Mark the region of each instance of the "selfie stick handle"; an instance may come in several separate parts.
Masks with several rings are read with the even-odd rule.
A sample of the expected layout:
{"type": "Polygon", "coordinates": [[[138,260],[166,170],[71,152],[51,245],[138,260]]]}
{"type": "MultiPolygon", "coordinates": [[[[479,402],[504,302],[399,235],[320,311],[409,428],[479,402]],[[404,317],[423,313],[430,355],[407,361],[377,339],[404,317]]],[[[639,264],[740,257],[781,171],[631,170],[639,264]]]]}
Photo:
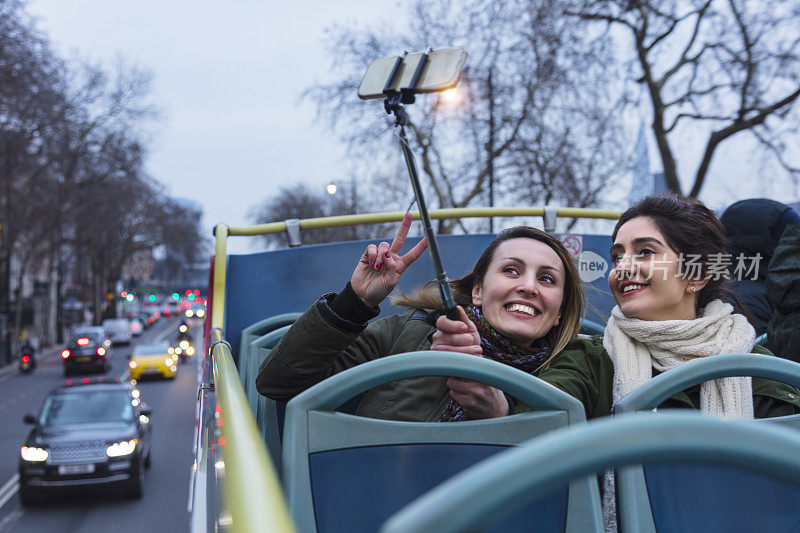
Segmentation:
{"type": "Polygon", "coordinates": [[[459,314],[452,293],[448,278],[443,266],[440,253],[418,177],[415,161],[407,141],[404,125],[400,124],[400,132],[399,136],[405,159],[411,179],[419,210],[424,233],[428,243],[428,247],[433,264],[445,314],[451,320],[459,320],[459,314]]]}

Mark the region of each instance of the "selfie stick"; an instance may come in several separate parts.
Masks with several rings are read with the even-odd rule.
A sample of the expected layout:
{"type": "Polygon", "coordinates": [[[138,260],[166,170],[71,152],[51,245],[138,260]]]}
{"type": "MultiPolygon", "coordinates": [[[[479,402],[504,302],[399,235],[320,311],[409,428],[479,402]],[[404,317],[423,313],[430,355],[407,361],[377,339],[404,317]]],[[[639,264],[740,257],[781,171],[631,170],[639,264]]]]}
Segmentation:
{"type": "Polygon", "coordinates": [[[411,179],[413,188],[430,254],[433,264],[445,314],[449,320],[459,320],[459,316],[448,279],[442,263],[440,254],[420,183],[414,157],[407,140],[405,129],[408,119],[402,104],[413,104],[415,100],[413,92],[428,58],[428,53],[423,54],[421,59],[417,66],[409,86],[398,91],[391,89],[393,83],[406,54],[400,57],[398,57],[383,91],[387,97],[384,104],[387,114],[394,114],[396,118],[395,126],[400,126],[399,138],[405,160],[411,179]]]}

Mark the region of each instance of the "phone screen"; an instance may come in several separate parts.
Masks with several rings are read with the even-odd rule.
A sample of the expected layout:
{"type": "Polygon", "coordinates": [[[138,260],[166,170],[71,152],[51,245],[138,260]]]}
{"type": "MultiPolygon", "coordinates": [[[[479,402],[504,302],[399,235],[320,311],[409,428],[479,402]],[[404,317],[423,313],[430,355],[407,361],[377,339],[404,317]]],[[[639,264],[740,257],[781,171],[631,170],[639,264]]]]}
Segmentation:
{"type": "MultiPolygon", "coordinates": [[[[428,60],[422,71],[414,92],[421,93],[441,91],[455,86],[466,61],[467,53],[463,48],[452,47],[435,50],[428,54],[428,60]]],[[[365,99],[385,97],[383,91],[399,56],[390,56],[375,60],[370,64],[358,90],[359,97],[365,99]]],[[[406,55],[400,66],[394,82],[390,88],[396,91],[409,86],[419,62],[422,58],[423,51],[406,55]]]]}

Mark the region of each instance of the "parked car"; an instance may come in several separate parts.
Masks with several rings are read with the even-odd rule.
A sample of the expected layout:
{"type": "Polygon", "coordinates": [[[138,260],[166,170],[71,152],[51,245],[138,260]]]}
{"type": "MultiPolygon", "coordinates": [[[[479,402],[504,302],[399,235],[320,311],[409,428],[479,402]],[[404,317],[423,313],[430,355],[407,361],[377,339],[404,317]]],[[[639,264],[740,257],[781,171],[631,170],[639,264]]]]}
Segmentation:
{"type": "Polygon", "coordinates": [[[130,321],[125,318],[117,318],[115,319],[107,319],[103,321],[102,326],[108,338],[111,340],[112,344],[130,344],[132,338],[130,321]]]}
{"type": "Polygon", "coordinates": [[[64,375],[67,376],[77,371],[98,370],[106,373],[111,367],[111,342],[107,339],[104,329],[100,327],[85,327],[76,330],[73,339],[61,353],[64,364],[64,375]]]}
{"type": "Polygon", "coordinates": [[[24,422],[35,425],[20,450],[19,467],[20,500],[25,506],[44,501],[51,493],[80,490],[92,486],[104,488],[117,487],[133,497],[140,497],[143,491],[144,471],[150,464],[152,427],[149,422],[151,411],[141,400],[139,391],[126,381],[71,384],[55,389],[47,397],[38,415],[25,415],[24,422]]]}

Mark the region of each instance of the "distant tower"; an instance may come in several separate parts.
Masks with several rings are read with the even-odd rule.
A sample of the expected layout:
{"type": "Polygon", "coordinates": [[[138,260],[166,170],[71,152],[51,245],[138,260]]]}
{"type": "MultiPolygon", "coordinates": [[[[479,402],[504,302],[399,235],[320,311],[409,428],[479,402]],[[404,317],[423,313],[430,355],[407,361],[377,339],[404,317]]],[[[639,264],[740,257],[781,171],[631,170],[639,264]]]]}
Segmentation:
{"type": "Polygon", "coordinates": [[[645,197],[653,193],[654,187],[654,178],[650,171],[649,155],[645,133],[646,129],[643,120],[640,125],[634,156],[633,177],[631,189],[629,195],[629,204],[632,204],[645,197]]]}

